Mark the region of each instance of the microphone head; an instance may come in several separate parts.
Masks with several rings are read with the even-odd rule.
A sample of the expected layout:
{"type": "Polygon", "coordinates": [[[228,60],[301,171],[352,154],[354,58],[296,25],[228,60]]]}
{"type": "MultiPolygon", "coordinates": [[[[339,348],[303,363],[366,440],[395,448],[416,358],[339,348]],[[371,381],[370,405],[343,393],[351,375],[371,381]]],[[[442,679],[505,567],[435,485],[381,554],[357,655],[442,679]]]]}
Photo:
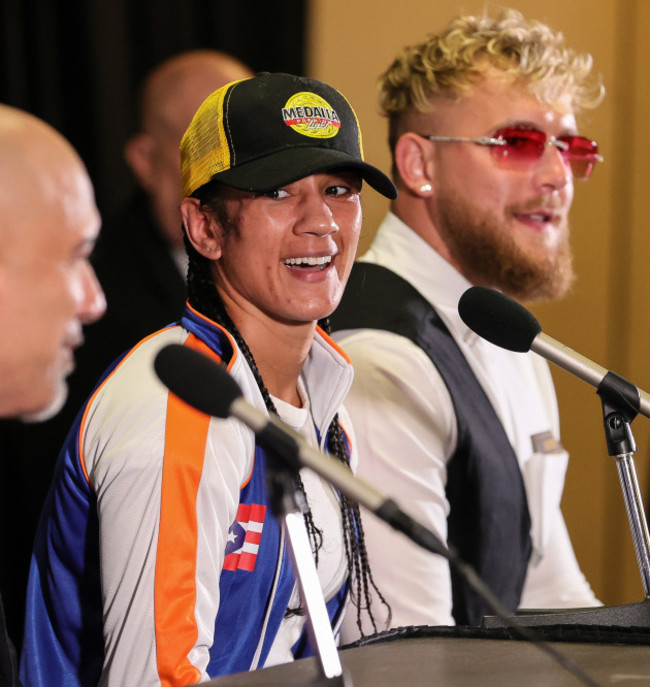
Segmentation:
{"type": "Polygon", "coordinates": [[[215,417],[225,418],[229,416],[232,403],[242,395],[241,389],[225,368],[198,351],[179,344],[170,344],[159,351],[154,361],[154,369],[160,380],[183,401],[202,412],[215,417]]]}
{"type": "Polygon", "coordinates": [[[458,311],[461,318],[466,325],[481,337],[498,346],[514,352],[528,352],[535,338],[541,331],[541,327],[538,321],[528,310],[512,299],[497,290],[478,286],[474,286],[466,290],[461,297],[458,304],[458,311]]]}

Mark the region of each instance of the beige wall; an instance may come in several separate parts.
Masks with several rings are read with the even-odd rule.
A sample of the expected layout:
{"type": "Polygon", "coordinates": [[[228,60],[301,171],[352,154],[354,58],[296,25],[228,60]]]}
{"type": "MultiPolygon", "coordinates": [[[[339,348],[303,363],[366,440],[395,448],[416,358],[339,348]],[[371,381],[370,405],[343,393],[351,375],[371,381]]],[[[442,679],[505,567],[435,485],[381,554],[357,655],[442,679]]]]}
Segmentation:
{"type": "MultiPolygon", "coordinates": [[[[650,4],[647,0],[547,0],[543,3],[521,0],[513,5],[530,17],[543,20],[564,33],[570,46],[592,53],[609,93],[603,105],[580,122],[584,133],[597,139],[606,159],[588,183],[578,183],[571,222],[578,280],[573,293],[562,302],[534,308],[545,332],[601,364],[635,381],[640,387],[650,391],[650,357],[646,344],[650,339],[650,313],[646,303],[650,285],[650,100],[648,96],[650,4]]],[[[608,604],[641,600],[643,592],[614,461],[607,454],[599,400],[593,388],[554,367],[561,413],[563,440],[572,456],[562,505],[580,564],[600,598],[608,604]]],[[[375,80],[402,46],[422,40],[426,33],[436,31],[458,12],[482,12],[485,2],[359,0],[339,5],[321,0],[310,0],[309,74],[332,84],[348,96],[357,111],[363,130],[366,159],[389,171],[384,122],[376,113],[375,80]]],[[[634,458],[645,497],[650,455],[649,420],[641,416],[631,425],[639,448],[634,458]]],[[[365,218],[361,249],[365,248],[388,205],[377,194],[367,190],[364,200],[365,218]]]]}

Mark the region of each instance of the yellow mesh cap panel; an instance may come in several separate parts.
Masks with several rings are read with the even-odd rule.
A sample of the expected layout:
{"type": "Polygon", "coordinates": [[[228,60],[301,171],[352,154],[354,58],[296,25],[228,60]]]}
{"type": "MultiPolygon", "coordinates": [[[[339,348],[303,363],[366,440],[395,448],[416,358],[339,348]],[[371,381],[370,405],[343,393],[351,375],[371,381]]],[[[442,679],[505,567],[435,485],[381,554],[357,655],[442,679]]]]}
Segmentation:
{"type": "Polygon", "coordinates": [[[182,189],[185,198],[198,188],[211,180],[214,174],[227,170],[231,166],[230,151],[226,134],[223,114],[227,106],[226,100],[237,81],[219,89],[206,98],[197,111],[182,139],[180,146],[182,189]]]}

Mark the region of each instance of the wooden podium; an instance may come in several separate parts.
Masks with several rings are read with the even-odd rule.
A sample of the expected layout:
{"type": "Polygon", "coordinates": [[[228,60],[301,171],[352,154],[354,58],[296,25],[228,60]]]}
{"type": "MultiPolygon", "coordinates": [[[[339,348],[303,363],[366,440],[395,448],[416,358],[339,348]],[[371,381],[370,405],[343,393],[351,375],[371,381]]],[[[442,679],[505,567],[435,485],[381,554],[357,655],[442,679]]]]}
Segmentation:
{"type": "MultiPolygon", "coordinates": [[[[405,637],[340,650],[340,657],[347,679],[346,683],[353,687],[575,687],[581,683],[537,647],[524,641],[508,639],[459,637],[449,636],[405,637]]],[[[553,646],[575,662],[594,680],[603,686],[638,687],[650,684],[650,648],[642,636],[635,645],[628,644],[600,643],[592,635],[587,642],[573,641],[552,642],[553,646]]],[[[320,677],[316,660],[310,657],[293,663],[215,679],[205,684],[211,687],[304,687],[317,683],[320,677]]]]}

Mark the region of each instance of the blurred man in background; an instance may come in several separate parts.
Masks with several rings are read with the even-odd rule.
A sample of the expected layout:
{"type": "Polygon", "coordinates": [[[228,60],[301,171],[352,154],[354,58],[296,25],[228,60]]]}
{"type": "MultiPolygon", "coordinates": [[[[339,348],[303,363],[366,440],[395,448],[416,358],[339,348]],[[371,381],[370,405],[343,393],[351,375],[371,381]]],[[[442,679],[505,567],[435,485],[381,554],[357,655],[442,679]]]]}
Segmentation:
{"type": "Polygon", "coordinates": [[[107,295],[108,308],[104,321],[90,328],[87,334],[88,346],[80,362],[79,376],[84,375],[75,412],[100,374],[114,358],[149,333],[175,320],[182,311],[186,297],[185,277],[186,263],[179,208],[181,199],[179,147],[181,138],[198,107],[208,95],[228,82],[251,76],[250,69],[229,55],[210,50],[196,50],[172,57],[153,70],[143,84],[140,102],[140,130],[125,145],[125,158],[139,185],[138,189],[120,213],[107,219],[92,262],[107,295]]]}

